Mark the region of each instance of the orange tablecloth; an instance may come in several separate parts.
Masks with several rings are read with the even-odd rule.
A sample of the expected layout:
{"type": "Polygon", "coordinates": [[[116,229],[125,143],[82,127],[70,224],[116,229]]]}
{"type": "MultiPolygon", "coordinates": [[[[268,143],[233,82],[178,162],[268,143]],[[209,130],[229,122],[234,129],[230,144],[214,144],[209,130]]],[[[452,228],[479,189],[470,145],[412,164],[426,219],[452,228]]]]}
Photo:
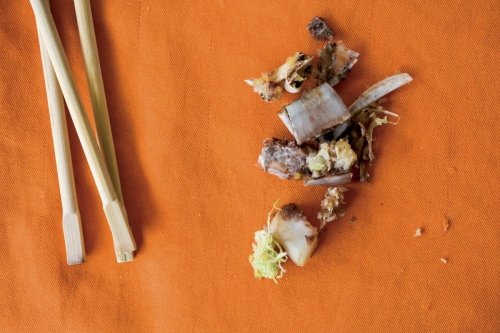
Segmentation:
{"type": "MultiPolygon", "coordinates": [[[[464,332],[500,332],[499,150],[496,145],[499,133],[500,40],[498,31],[499,7],[497,1],[379,1],[295,1],[283,3],[278,1],[92,1],[92,9],[127,211],[139,247],[133,263],[116,264],[111,236],[92,177],[71,121],[69,127],[78,196],[88,261],[78,266],[67,266],[61,223],[61,206],[35,21],[29,1],[1,1],[0,5],[0,331],[5,332],[464,332]],[[348,47],[360,52],[359,60],[346,80],[335,87],[348,105],[370,85],[397,71],[410,73],[415,81],[391,94],[386,107],[402,116],[399,125],[377,128],[374,149],[378,159],[371,169],[372,183],[349,185],[346,216],[330,225],[311,261],[303,269],[286,262],[286,273],[277,286],[270,280],[256,280],[248,260],[255,231],[261,228],[275,199],[297,203],[314,223],[325,188],[305,188],[300,182],[280,180],[254,166],[265,137],[291,137],[275,113],[281,105],[263,102],[243,80],[276,67],[297,50],[313,54],[325,44],[311,39],[304,27],[315,14],[325,18],[348,47]],[[442,231],[442,219],[450,219],[449,231],[442,231]],[[424,230],[421,237],[412,237],[418,227],[424,230]]],[[[52,0],[52,11],[89,116],[90,103],[72,1],[52,0]]]]}

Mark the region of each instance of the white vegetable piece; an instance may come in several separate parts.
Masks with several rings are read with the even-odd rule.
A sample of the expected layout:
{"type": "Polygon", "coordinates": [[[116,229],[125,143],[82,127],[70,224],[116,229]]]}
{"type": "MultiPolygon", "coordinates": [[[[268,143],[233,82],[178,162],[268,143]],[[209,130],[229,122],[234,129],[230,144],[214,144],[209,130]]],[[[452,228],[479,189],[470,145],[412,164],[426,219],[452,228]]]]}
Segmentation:
{"type": "Polygon", "coordinates": [[[349,112],[354,115],[370,105],[371,103],[375,102],[387,94],[409,82],[413,80],[411,76],[406,73],[402,73],[387,78],[377,83],[371,87],[361,94],[349,108],[349,112]]]}
{"type": "Polygon", "coordinates": [[[295,138],[298,144],[316,138],[336,125],[342,123],[351,117],[342,99],[328,83],[324,83],[315,88],[305,91],[301,97],[283,108],[278,115],[295,138]]]}
{"type": "Polygon", "coordinates": [[[273,218],[268,228],[268,231],[284,249],[292,261],[299,266],[303,266],[311,257],[317,245],[318,239],[318,235],[317,228],[310,224],[300,209],[294,204],[289,204],[282,207],[280,211],[273,218]]]}

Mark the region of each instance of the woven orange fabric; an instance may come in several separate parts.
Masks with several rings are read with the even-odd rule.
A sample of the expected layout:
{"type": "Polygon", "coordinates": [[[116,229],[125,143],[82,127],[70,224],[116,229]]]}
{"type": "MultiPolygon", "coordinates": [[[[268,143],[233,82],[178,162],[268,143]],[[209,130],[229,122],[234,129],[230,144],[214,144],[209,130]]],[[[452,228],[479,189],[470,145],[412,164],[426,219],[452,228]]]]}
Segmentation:
{"type": "MultiPolygon", "coordinates": [[[[340,1],[215,1],[105,0],[91,3],[125,202],[138,249],[133,263],[116,264],[112,240],[97,191],[73,125],[69,119],[70,141],[88,262],[75,266],[67,266],[61,223],[61,205],[35,20],[29,1],[0,1],[0,330],[4,332],[500,332],[500,258],[499,197],[498,102],[500,40],[497,27],[500,17],[498,2],[492,1],[340,1]],[[325,188],[305,188],[300,182],[280,180],[255,166],[265,137],[292,137],[275,114],[281,104],[264,102],[242,81],[276,67],[297,50],[313,55],[324,43],[312,40],[304,27],[315,14],[324,17],[347,46],[361,54],[350,75],[335,88],[348,105],[369,86],[396,72],[408,72],[415,80],[389,95],[388,109],[401,115],[399,125],[376,128],[374,148],[378,161],[371,167],[372,183],[353,183],[347,195],[346,216],[329,225],[312,260],[302,269],[287,261],[285,274],[278,285],[269,280],[256,280],[248,260],[254,232],[262,228],[274,200],[299,204],[314,224],[325,188]],[[451,224],[446,234],[442,229],[444,218],[451,224]],[[412,237],[418,228],[423,228],[422,237],[412,237]]],[[[89,117],[91,112],[73,2],[52,0],[51,8],[89,117]]]]}

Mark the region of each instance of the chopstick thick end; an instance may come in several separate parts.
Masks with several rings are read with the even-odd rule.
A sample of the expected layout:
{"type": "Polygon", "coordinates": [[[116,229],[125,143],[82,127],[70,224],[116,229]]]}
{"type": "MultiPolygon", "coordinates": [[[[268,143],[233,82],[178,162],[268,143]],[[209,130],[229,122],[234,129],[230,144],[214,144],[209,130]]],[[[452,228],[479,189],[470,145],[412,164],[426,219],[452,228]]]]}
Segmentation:
{"type": "Polygon", "coordinates": [[[134,260],[134,256],[133,252],[128,252],[122,254],[116,253],[116,259],[118,263],[122,263],[131,262],[134,260]]]}
{"type": "Polygon", "coordinates": [[[136,250],[136,245],[131,232],[126,215],[123,205],[118,201],[120,200],[116,199],[109,203],[104,206],[104,210],[112,233],[115,246],[115,250],[116,254],[122,256],[127,253],[130,253],[136,250]]]}
{"type": "Polygon", "coordinates": [[[85,262],[86,257],[83,239],[83,235],[80,215],[79,212],[73,212],[69,213],[65,213],[63,216],[63,229],[66,249],[67,261],[68,265],[80,264],[85,262]]]}

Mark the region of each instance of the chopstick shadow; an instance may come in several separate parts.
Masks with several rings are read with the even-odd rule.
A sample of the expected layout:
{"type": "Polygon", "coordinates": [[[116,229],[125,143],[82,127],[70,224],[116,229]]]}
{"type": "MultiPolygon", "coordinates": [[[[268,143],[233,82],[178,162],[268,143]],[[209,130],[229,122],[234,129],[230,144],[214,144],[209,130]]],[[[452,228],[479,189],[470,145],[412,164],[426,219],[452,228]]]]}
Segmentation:
{"type": "MultiPolygon", "coordinates": [[[[137,146],[134,123],[138,120],[132,120],[133,109],[126,101],[124,88],[120,83],[124,78],[118,76],[117,57],[116,51],[112,46],[115,41],[110,40],[106,25],[101,23],[107,21],[103,17],[102,2],[92,2],[92,9],[100,62],[106,95],[115,148],[125,205],[129,219],[130,226],[136,241],[137,247],[136,255],[140,254],[140,249],[144,242],[144,232],[151,224],[157,210],[153,205],[153,200],[147,178],[145,176],[137,146]]],[[[131,55],[136,50],[130,50],[131,55]]]]}

